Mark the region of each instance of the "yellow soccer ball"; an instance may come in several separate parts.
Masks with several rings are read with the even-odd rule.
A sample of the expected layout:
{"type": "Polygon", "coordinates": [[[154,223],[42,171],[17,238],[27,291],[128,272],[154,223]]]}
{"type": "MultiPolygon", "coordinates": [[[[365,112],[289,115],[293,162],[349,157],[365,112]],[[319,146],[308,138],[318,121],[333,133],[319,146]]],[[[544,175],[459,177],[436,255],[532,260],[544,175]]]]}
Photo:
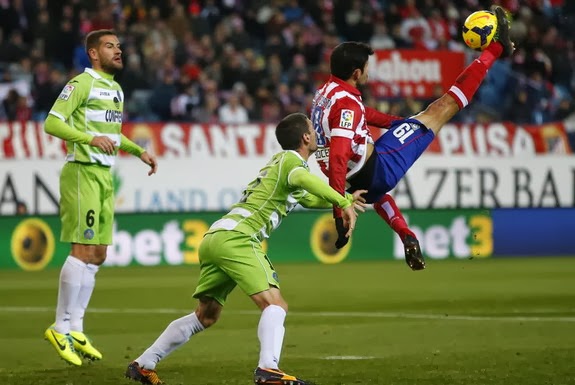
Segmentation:
{"type": "Polygon", "coordinates": [[[462,32],[462,36],[464,41],[467,46],[475,50],[480,51],[484,50],[492,41],[497,31],[497,17],[490,11],[483,10],[481,11],[477,11],[468,16],[463,25],[462,32]]]}

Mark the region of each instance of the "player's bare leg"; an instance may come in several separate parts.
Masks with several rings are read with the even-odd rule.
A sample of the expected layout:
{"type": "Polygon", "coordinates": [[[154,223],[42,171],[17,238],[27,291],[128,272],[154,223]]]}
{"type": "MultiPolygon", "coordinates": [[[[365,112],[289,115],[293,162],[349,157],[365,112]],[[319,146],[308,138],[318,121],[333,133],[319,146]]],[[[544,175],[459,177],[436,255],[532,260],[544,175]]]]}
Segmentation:
{"type": "Polygon", "coordinates": [[[509,36],[509,23],[502,7],[498,6],[492,6],[492,12],[496,15],[498,22],[498,28],[495,36],[493,40],[481,54],[478,58],[473,61],[458,77],[453,85],[447,93],[429,105],[426,110],[414,116],[414,118],[420,121],[437,135],[442,127],[460,110],[468,105],[474,95],[484,79],[488,70],[498,58],[508,57],[514,52],[514,45],[509,36]]]}

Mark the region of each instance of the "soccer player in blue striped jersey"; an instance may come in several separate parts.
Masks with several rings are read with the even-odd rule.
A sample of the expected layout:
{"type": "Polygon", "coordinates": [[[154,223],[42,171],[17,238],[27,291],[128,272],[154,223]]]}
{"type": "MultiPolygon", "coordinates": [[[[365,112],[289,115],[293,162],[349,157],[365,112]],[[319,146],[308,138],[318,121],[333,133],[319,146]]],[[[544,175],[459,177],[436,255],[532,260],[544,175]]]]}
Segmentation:
{"type": "Polygon", "coordinates": [[[83,363],[78,354],[93,360],[101,359],[102,355],[92,344],[83,329],[83,318],[94,288],[96,273],[106,257],[107,245],[112,244],[112,230],[114,214],[114,192],[110,168],[114,163],[119,149],[138,157],[151,168],[148,175],[155,173],[157,168],[156,158],[121,134],[124,95],[120,86],[114,79],[114,75],[123,68],[120,43],[115,33],[110,30],[96,30],[86,36],[86,50],[92,66],[66,84],[50,111],[45,123],[45,132],[66,141],[67,155],[60,177],[60,215],[62,224],[61,241],[71,243],[71,251],[61,270],[55,323],[45,331],[44,336],[53,346],[62,359],[71,364],[79,366],[83,363]]]}
{"type": "Polygon", "coordinates": [[[259,363],[254,373],[254,382],[258,384],[305,385],[304,381],[286,373],[278,368],[284,335],[284,322],[287,312],[287,304],[280,293],[280,285],[277,272],[260,244],[280,225],[282,220],[298,203],[307,208],[329,209],[335,205],[341,209],[350,236],[356,221],[356,208],[363,212],[363,190],[342,196],[321,179],[310,173],[307,162],[309,156],[317,150],[316,137],[311,122],[304,114],[297,113],[286,116],[276,127],[276,136],[283,150],[275,155],[247,187],[240,201],[232,206],[231,210],[209,228],[199,248],[200,276],[194,297],[200,300],[195,312],[173,321],[150,347],[129,365],[125,376],[141,383],[157,385],[162,383],[155,370],[157,363],[187,341],[190,337],[213,325],[218,319],[229,294],[237,286],[250,297],[262,312],[258,328],[260,347],[259,363]]]}

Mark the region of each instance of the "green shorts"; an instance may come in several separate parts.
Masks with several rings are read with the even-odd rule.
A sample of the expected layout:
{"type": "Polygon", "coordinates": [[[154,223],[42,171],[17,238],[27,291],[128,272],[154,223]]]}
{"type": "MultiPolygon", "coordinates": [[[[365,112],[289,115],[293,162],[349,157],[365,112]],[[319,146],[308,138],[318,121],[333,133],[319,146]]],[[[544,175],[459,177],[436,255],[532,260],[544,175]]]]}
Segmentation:
{"type": "Polygon", "coordinates": [[[114,194],[111,170],[107,167],[97,165],[68,162],[62,168],[60,179],[60,215],[62,226],[60,238],[62,242],[83,244],[106,245],[112,244],[112,235],[114,215],[114,194]]]}
{"type": "Polygon", "coordinates": [[[236,231],[217,231],[205,235],[199,247],[200,273],[198,285],[194,294],[194,299],[206,296],[214,299],[223,306],[228,295],[237,285],[249,296],[267,290],[271,286],[279,287],[278,275],[262,248],[261,243],[247,235],[236,231]]]}

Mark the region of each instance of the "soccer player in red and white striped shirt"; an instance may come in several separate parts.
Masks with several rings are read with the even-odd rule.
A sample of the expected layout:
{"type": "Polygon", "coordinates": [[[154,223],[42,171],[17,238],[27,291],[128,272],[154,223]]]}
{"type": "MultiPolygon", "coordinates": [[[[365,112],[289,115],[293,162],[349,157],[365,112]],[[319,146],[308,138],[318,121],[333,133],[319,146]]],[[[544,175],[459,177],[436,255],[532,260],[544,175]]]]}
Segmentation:
{"type": "MultiPolygon", "coordinates": [[[[361,189],[367,189],[366,199],[401,238],[404,243],[407,263],[414,271],[425,267],[418,242],[393,200],[388,194],[428,146],[440,130],[457,112],[468,104],[486,75],[488,70],[499,57],[511,56],[515,47],[509,38],[509,25],[502,7],[494,6],[493,11],[498,20],[498,30],[492,42],[473,63],[462,72],[448,92],[429,105],[425,110],[407,119],[384,114],[363,105],[357,86],[367,83],[368,76],[368,59],[374,52],[366,43],[346,42],[339,45],[333,50],[330,59],[331,78],[315,94],[310,118],[317,133],[318,149],[316,156],[320,167],[334,189],[343,194],[346,189],[352,192],[361,189]],[[374,143],[367,124],[389,129],[374,143]]],[[[348,240],[340,234],[346,234],[339,211],[334,209],[339,237],[336,246],[343,247],[348,240]]]]}

